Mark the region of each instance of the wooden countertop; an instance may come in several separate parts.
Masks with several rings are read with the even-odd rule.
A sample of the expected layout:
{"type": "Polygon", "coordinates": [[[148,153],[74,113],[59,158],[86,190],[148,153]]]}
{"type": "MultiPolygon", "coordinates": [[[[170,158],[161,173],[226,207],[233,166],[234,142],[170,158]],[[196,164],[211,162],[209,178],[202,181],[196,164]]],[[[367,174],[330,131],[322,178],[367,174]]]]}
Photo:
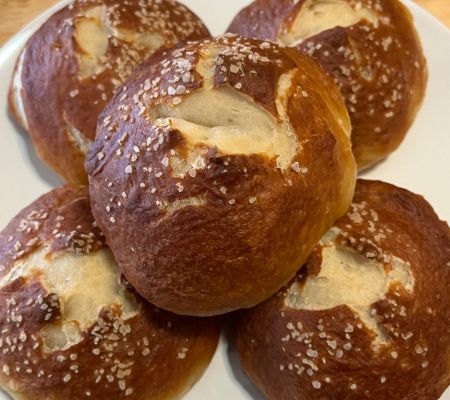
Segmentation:
{"type": "MultiPolygon", "coordinates": [[[[48,8],[57,2],[57,0],[0,0],[0,46],[4,44],[13,34],[17,32],[25,25],[48,8]]],[[[433,14],[450,28],[450,0],[413,0],[433,14]]]]}

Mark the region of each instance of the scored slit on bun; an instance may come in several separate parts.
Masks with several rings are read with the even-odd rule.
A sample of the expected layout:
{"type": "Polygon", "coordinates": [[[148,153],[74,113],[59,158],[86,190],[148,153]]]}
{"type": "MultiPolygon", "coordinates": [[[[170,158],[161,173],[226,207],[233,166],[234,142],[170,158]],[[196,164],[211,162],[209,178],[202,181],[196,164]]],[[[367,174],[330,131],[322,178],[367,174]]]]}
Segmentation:
{"type": "Polygon", "coordinates": [[[126,277],[143,296],[160,307],[180,314],[197,315],[212,315],[252,306],[269,297],[291,278],[321,236],[349,206],[354,190],[356,168],[350,145],[350,125],[344,104],[334,83],[319,69],[314,61],[292,49],[283,49],[274,44],[227,35],[220,38],[182,44],[167,52],[161,52],[145,62],[117,93],[100,117],[97,136],[87,158],[93,212],[126,277]]]}
{"type": "Polygon", "coordinates": [[[248,37],[269,40],[287,46],[294,47],[315,59],[318,63],[335,81],[345,99],[352,124],[352,146],[359,169],[367,168],[389,155],[401,144],[423,101],[427,80],[427,66],[411,14],[399,0],[256,0],[237,14],[228,31],[248,37]]]}
{"type": "Polygon", "coordinates": [[[276,295],[253,309],[240,312],[237,330],[237,343],[244,370],[270,400],[340,399],[437,400],[450,384],[450,233],[448,225],[440,220],[431,207],[423,198],[408,191],[383,182],[358,180],[355,197],[347,215],[343,217],[325,234],[295,278],[276,295]]]}
{"type": "Polygon", "coordinates": [[[29,134],[38,154],[44,162],[66,181],[73,183],[88,183],[84,165],[85,155],[90,144],[94,140],[98,116],[112,96],[115,91],[140,63],[160,48],[168,48],[186,39],[201,39],[209,36],[209,32],[197,16],[184,6],[174,0],[75,0],[50,17],[29,40],[18,58],[9,93],[9,109],[16,120],[29,134]]]}
{"type": "Polygon", "coordinates": [[[214,354],[221,326],[217,320],[177,316],[159,309],[143,300],[123,277],[91,214],[87,188],[64,186],[46,194],[19,213],[0,234],[0,386],[16,400],[145,399],[171,400],[179,397],[199,379],[214,354]]]}

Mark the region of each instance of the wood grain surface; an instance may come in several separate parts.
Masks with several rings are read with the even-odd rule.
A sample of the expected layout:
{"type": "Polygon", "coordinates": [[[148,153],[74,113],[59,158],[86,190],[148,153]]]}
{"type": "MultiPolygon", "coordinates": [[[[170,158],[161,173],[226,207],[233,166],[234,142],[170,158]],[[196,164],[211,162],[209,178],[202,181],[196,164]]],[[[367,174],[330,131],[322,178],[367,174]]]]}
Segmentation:
{"type": "MultiPolygon", "coordinates": [[[[25,25],[48,8],[57,2],[57,0],[0,0],[0,46],[4,44],[10,37],[21,29],[25,25]]],[[[450,0],[413,0],[433,14],[450,28],[450,0]]]]}

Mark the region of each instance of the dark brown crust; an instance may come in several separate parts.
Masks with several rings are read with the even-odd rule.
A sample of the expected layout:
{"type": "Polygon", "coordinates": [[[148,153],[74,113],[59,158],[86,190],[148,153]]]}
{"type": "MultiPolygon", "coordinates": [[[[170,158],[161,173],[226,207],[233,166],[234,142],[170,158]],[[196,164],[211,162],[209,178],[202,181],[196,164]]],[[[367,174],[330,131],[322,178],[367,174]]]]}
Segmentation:
{"type": "Polygon", "coordinates": [[[6,275],[15,262],[27,257],[37,249],[47,243],[51,243],[51,251],[70,250],[86,253],[98,250],[106,246],[103,234],[99,230],[91,214],[87,188],[81,186],[77,187],[65,186],[51,191],[51,195],[46,194],[21,211],[0,234],[0,278],[6,275]]]}
{"type": "MultiPolygon", "coordinates": [[[[287,288],[254,309],[241,312],[237,332],[237,341],[244,369],[271,400],[348,399],[437,400],[450,383],[450,237],[448,225],[437,217],[432,208],[422,197],[383,182],[358,180],[354,204],[367,204],[357,217],[351,212],[335,224],[342,232],[340,237],[343,244],[371,257],[392,254],[410,263],[415,280],[414,292],[410,293],[400,285],[391,285],[385,298],[373,304],[374,314],[389,336],[389,342],[376,354],[370,345],[375,335],[363,325],[355,313],[345,305],[322,311],[314,311],[289,308],[285,302],[287,288]],[[309,376],[303,359],[313,362],[319,368],[309,376]],[[314,358],[305,354],[308,348],[318,351],[314,358]],[[303,374],[296,373],[300,367],[305,367],[303,374]],[[321,386],[316,389],[312,386],[315,380],[321,386]],[[351,349],[343,347],[345,343],[351,343],[351,349]],[[377,217],[374,230],[373,215],[377,217]],[[375,244],[370,250],[367,243],[375,244]],[[340,358],[336,349],[341,349],[340,358]],[[386,237],[380,235],[381,229],[386,237]]],[[[312,256],[296,278],[300,282],[309,274],[317,275],[320,270],[320,259],[312,256]]]]}
{"type": "MultiPolygon", "coordinates": [[[[0,289],[0,380],[2,385],[14,398],[35,400],[92,399],[176,399],[200,377],[215,351],[219,334],[219,321],[211,319],[199,319],[177,316],[161,310],[144,301],[124,279],[123,284],[138,303],[138,314],[126,320],[122,319],[118,307],[104,307],[95,323],[82,333],[82,341],[66,350],[44,352],[40,331],[44,326],[58,320],[61,314],[58,294],[47,292],[37,276],[29,280],[18,278],[0,289]]],[[[89,209],[88,192],[86,188],[64,186],[41,197],[15,217],[5,230],[0,234],[0,258],[8,271],[16,262],[41,249],[43,245],[50,245],[54,252],[73,252],[76,238],[70,240],[55,239],[54,224],[56,216],[63,216],[60,227],[56,227],[59,233],[76,231],[79,238],[82,232],[90,234],[95,240],[92,246],[75,247],[75,251],[91,254],[102,247],[102,236],[94,225],[94,221],[89,209]],[[8,239],[11,235],[17,240],[24,242],[32,236],[39,239],[33,247],[20,256],[11,249],[8,239]],[[37,224],[22,222],[33,211],[37,212],[35,220],[37,224]]]]}
{"type": "Polygon", "coordinates": [[[87,157],[93,213],[102,228],[123,272],[142,295],[162,308],[181,314],[206,315],[223,313],[242,307],[250,307],[268,297],[290,279],[323,232],[347,209],[354,188],[355,168],[347,136],[336,120],[348,121],[342,101],[335,87],[310,59],[291,49],[282,49],[268,43],[232,37],[223,37],[212,41],[190,43],[150,59],[113,99],[100,118],[97,138],[87,157]],[[285,172],[276,167],[275,160],[263,155],[223,155],[215,148],[205,149],[206,168],[197,170],[196,176],[174,177],[170,166],[164,169],[162,161],[171,154],[171,149],[183,154],[187,146],[178,131],[157,129],[149,115],[159,102],[173,107],[175,100],[201,89],[203,78],[194,71],[182,97],[167,95],[170,82],[178,74],[172,60],[189,60],[193,69],[197,66],[200,52],[216,46],[221,48],[222,55],[217,58],[214,77],[215,90],[240,83],[239,90],[280,119],[273,101],[279,76],[295,67],[299,69],[294,79],[310,94],[305,98],[297,84],[289,94],[288,117],[303,148],[293,159],[308,170],[305,174],[288,168],[285,172]],[[207,202],[201,207],[186,207],[168,216],[157,204],[200,196],[207,202]],[[237,59],[241,59],[243,74],[231,73],[232,65],[237,59]],[[257,53],[261,56],[252,63],[247,60],[257,53]],[[183,184],[182,194],[177,189],[177,184],[183,184]],[[158,81],[154,88],[147,82],[158,81]]]}
{"type": "MultiPolygon", "coordinates": [[[[353,127],[352,134],[353,150],[360,169],[367,167],[384,158],[399,146],[413,121],[424,97],[427,80],[427,67],[419,39],[414,27],[412,17],[406,7],[397,0],[363,0],[358,2],[377,13],[380,21],[377,29],[365,20],[350,27],[337,27],[326,30],[303,41],[297,48],[313,57],[329,75],[335,79],[346,101],[353,127]],[[364,78],[361,71],[370,69],[373,77],[369,80],[364,78]]],[[[293,1],[289,0],[256,0],[236,16],[227,31],[247,36],[279,42],[282,31],[293,23],[306,0],[293,1]]]]}
{"type": "MultiPolygon", "coordinates": [[[[78,76],[79,69],[76,53],[79,49],[73,36],[75,29],[74,24],[93,6],[102,5],[115,10],[110,18],[118,23],[118,27],[132,31],[153,32],[160,34],[164,41],[163,47],[171,47],[182,40],[209,37],[209,32],[199,19],[187,8],[172,0],[164,0],[158,5],[156,1],[148,1],[130,0],[124,3],[116,0],[78,0],[54,14],[31,38],[26,45],[21,78],[23,88],[21,92],[28,126],[28,131],[39,155],[45,163],[66,180],[73,183],[88,183],[84,166],[85,152],[68,137],[65,119],[81,132],[81,136],[87,143],[95,139],[95,129],[98,116],[116,89],[123,81],[122,75],[128,76],[136,66],[151,54],[149,50],[131,45],[120,39],[115,39],[116,46],[110,37],[106,56],[110,67],[97,75],[80,80],[78,76]],[[166,27],[161,29],[161,21],[165,22],[166,27]],[[156,8],[160,11],[154,14],[156,8]]],[[[9,109],[17,121],[22,122],[15,104],[12,81],[9,97],[9,109]]]]}

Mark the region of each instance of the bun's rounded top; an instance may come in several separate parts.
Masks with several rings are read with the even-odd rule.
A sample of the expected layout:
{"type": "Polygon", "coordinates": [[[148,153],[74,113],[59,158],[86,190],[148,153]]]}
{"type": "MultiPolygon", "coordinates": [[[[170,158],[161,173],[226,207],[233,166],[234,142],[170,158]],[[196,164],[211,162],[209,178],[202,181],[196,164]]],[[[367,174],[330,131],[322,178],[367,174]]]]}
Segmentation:
{"type": "Polygon", "coordinates": [[[397,0],[256,0],[237,15],[228,30],[249,37],[270,40],[285,46],[294,47],[314,58],[335,81],[345,99],[352,124],[352,142],[356,160],[360,168],[365,168],[385,157],[399,146],[415,117],[424,97],[427,79],[426,61],[409,10],[397,0]]]}
{"type": "Polygon", "coordinates": [[[219,38],[181,44],[168,51],[160,52],[145,62],[117,93],[100,117],[97,138],[88,155],[86,165],[89,176],[94,215],[105,233],[124,273],[141,294],[155,304],[178,313],[200,315],[225,312],[244,306],[250,306],[269,296],[291,277],[304,258],[305,253],[338,216],[345,212],[351,199],[355,178],[355,165],[350,146],[350,125],[344,104],[333,82],[319,69],[314,61],[292,49],[285,49],[271,43],[227,35],[219,38]],[[300,231],[310,231],[302,249],[290,245],[300,231]],[[280,254],[287,262],[280,268],[280,254]],[[261,276],[260,282],[255,282],[255,272],[261,276]],[[235,285],[238,276],[243,286],[235,285]]]}
{"type": "Polygon", "coordinates": [[[187,389],[201,374],[213,354],[218,337],[218,327],[215,321],[179,317],[160,310],[144,301],[121,275],[113,256],[91,215],[87,188],[65,186],[48,193],[23,210],[0,234],[0,383],[14,398],[27,399],[46,398],[59,399],[118,398],[139,399],[149,397],[171,398],[187,389]]]}
{"type": "MultiPolygon", "coordinates": [[[[347,115],[342,112],[342,101],[335,90],[330,89],[328,93],[321,93],[323,87],[334,87],[320,72],[313,71],[316,65],[304,57],[270,43],[250,40],[231,35],[215,39],[182,44],[171,51],[157,54],[142,65],[134,76],[129,80],[102,114],[98,128],[100,136],[98,142],[105,145],[120,128],[116,120],[120,119],[131,125],[141,118],[150,122],[159,139],[169,131],[179,131],[183,138],[183,147],[190,151],[195,147],[216,148],[219,155],[259,155],[268,160],[273,160],[282,171],[290,170],[302,149],[299,138],[302,130],[307,130],[312,121],[301,126],[292,120],[297,112],[289,109],[290,97],[303,97],[302,102],[323,108],[324,118],[334,119],[333,134],[345,145],[351,132],[347,115]],[[321,76],[325,82],[316,85],[311,77],[321,76]],[[324,100],[317,101],[321,94],[324,100]]],[[[132,159],[124,152],[121,158],[126,159],[130,165],[140,157],[137,151],[132,159]]],[[[95,161],[97,165],[107,164],[110,160],[99,155],[95,161]]],[[[160,146],[151,147],[148,143],[142,143],[155,153],[160,146]]],[[[128,134],[118,141],[119,146],[127,141],[128,134]]],[[[100,152],[96,146],[90,154],[100,152]]],[[[87,164],[92,171],[93,161],[87,164]]],[[[162,169],[167,168],[162,162],[162,169]]]]}
{"type": "Polygon", "coordinates": [[[53,15],[30,39],[19,57],[11,87],[9,99],[10,108],[18,121],[30,134],[39,154],[47,164],[68,181],[78,183],[87,183],[83,165],[85,155],[91,142],[95,137],[95,130],[98,116],[115,91],[140,63],[159,49],[171,47],[183,40],[209,37],[209,32],[200,20],[186,7],[175,1],[169,0],[150,1],[131,0],[123,2],[115,0],[79,0],[71,3],[53,15]]]}
{"type": "Polygon", "coordinates": [[[239,327],[239,347],[246,371],[270,399],[315,398],[384,399],[415,399],[436,400],[450,383],[450,291],[450,231],[446,223],[440,221],[429,204],[421,197],[383,182],[358,180],[354,201],[347,215],[343,217],[326,233],[294,280],[275,296],[252,310],[242,312],[239,327]]]}

